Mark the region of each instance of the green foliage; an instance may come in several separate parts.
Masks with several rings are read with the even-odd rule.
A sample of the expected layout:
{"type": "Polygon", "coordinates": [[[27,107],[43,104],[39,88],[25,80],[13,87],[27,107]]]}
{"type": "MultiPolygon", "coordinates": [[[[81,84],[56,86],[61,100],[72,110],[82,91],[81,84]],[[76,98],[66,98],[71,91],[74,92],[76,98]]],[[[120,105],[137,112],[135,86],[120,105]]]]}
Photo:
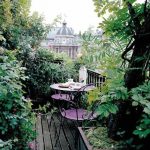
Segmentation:
{"type": "Polygon", "coordinates": [[[42,106],[40,104],[39,106],[36,110],[35,108],[34,111],[37,115],[41,114],[45,114],[44,115],[46,114],[48,115],[52,115],[57,112],[58,112],[58,108],[54,107],[50,102],[47,102],[46,104],[42,106]]]}
{"type": "Polygon", "coordinates": [[[132,105],[135,107],[142,107],[143,109],[142,115],[142,119],[140,120],[139,121],[138,126],[137,126],[135,131],[133,132],[134,134],[139,136],[141,138],[145,138],[149,136],[150,136],[150,108],[150,81],[145,83],[144,84],[139,86],[140,87],[133,88],[130,93],[131,95],[132,101],[132,105]]]}
{"type": "Polygon", "coordinates": [[[106,81],[106,85],[104,86],[103,87],[99,97],[100,105],[99,105],[97,110],[98,114],[102,117],[107,117],[111,114],[116,114],[118,111],[118,105],[117,105],[119,101],[123,101],[128,99],[129,95],[128,94],[127,87],[126,89],[123,85],[123,82],[120,81],[120,78],[116,79],[118,78],[111,78],[113,79],[108,79],[108,81],[106,81]]]}
{"type": "Polygon", "coordinates": [[[50,28],[49,25],[44,25],[43,22],[44,18],[37,13],[35,12],[31,15],[33,16],[28,17],[28,23],[27,21],[28,25],[27,23],[26,35],[29,39],[30,36],[31,40],[31,47],[34,48],[38,48],[36,47],[40,46],[41,41],[45,38],[47,34],[46,34],[50,28]]]}
{"type": "Polygon", "coordinates": [[[137,1],[135,0],[129,0],[125,1],[121,0],[100,0],[102,1],[97,0],[93,0],[94,4],[96,8],[95,11],[97,12],[98,16],[103,18],[102,22],[100,23],[100,27],[104,30],[107,35],[115,37],[116,36],[122,38],[122,40],[128,39],[129,38],[133,35],[133,31],[136,28],[132,21],[131,21],[132,19],[128,11],[128,8],[126,4],[129,2],[134,6],[136,13],[137,16],[139,16],[141,21],[143,20],[143,12],[144,8],[143,4],[134,3],[137,1]]]}
{"type": "MultiPolygon", "coordinates": [[[[138,122],[137,126],[133,133],[141,138],[145,138],[149,136],[150,136],[150,129],[149,131],[150,123],[150,92],[149,94],[150,88],[150,82],[149,82],[144,83],[144,84],[132,89],[133,90],[129,91],[124,86],[118,87],[115,88],[115,87],[109,85],[109,87],[106,88],[105,86],[102,90],[102,92],[100,98],[99,98],[101,103],[100,104],[97,110],[97,113],[102,117],[108,117],[109,115],[114,113],[115,114],[118,110],[118,108],[117,103],[123,101],[131,101],[133,107],[141,107],[143,111],[142,112],[142,117],[138,122]]],[[[117,83],[116,85],[118,86],[117,83]]]]}
{"type": "Polygon", "coordinates": [[[137,135],[141,138],[145,138],[150,136],[150,115],[143,115],[142,120],[141,118],[140,123],[136,128],[136,130],[134,130],[133,134],[137,135]]]}
{"type": "Polygon", "coordinates": [[[77,60],[80,64],[84,64],[86,67],[90,68],[97,67],[98,64],[96,63],[99,63],[100,53],[99,49],[100,50],[99,42],[100,44],[99,40],[100,40],[99,36],[95,35],[95,34],[88,31],[86,32],[81,35],[80,34],[81,42],[81,46],[82,44],[81,50],[82,56],[77,59],[79,60],[77,60]]]}
{"type": "Polygon", "coordinates": [[[122,41],[121,39],[116,37],[110,38],[105,37],[98,35],[95,34],[88,31],[81,35],[81,43],[82,45],[81,50],[82,56],[77,60],[79,64],[84,64],[87,68],[96,69],[105,72],[104,76],[105,75],[107,75],[106,71],[110,71],[117,67],[120,68],[122,60],[121,59],[121,52],[125,49],[127,42],[126,40],[122,41]]]}
{"type": "MultiPolygon", "coordinates": [[[[111,129],[111,135],[113,138],[115,129],[117,133],[119,129],[120,130],[118,125],[121,125],[120,120],[118,116],[122,115],[122,118],[127,116],[131,117],[129,120],[134,127],[133,129],[121,126],[125,129],[125,133],[129,133],[130,139],[132,135],[131,131],[140,138],[144,138],[140,142],[146,141],[145,139],[149,140],[150,132],[149,127],[150,106],[149,102],[150,98],[149,93],[149,81],[147,81],[147,75],[145,79],[145,71],[148,70],[149,62],[149,42],[147,41],[149,33],[149,26],[148,26],[150,2],[146,1],[140,4],[135,0],[128,0],[124,1],[118,0],[93,0],[96,8],[95,10],[99,17],[103,17],[100,26],[103,30],[106,36],[119,40],[123,45],[121,49],[117,54],[116,48],[115,46],[114,52],[114,56],[108,57],[104,57],[103,56],[104,60],[103,64],[106,69],[105,73],[108,78],[106,82],[106,86],[103,87],[102,92],[100,98],[101,105],[99,107],[99,113],[103,116],[109,116],[110,113],[117,113],[113,118],[114,122],[110,121],[109,132],[111,129]],[[121,62],[120,59],[116,59],[117,55],[122,57],[124,61],[128,59],[128,64],[123,63],[122,66],[125,68],[119,68],[121,62]],[[109,107],[114,110],[111,112],[109,111],[109,107]],[[137,116],[132,115],[137,113],[137,116]],[[123,107],[122,111],[119,109],[123,107]],[[136,118],[132,120],[133,116],[136,118]],[[140,45],[139,42],[143,42],[140,45]],[[115,121],[116,118],[119,121],[115,121]],[[138,126],[135,128],[136,124],[138,126]],[[136,70],[140,70],[139,72],[136,70]]],[[[130,146],[139,149],[143,146],[135,146],[133,142],[135,139],[129,140],[130,146]]],[[[124,122],[124,124],[128,124],[128,122],[124,122]]],[[[110,51],[112,52],[113,48],[111,48],[110,51]]],[[[112,40],[111,43],[109,46],[112,45],[112,40]]]]}
{"type": "Polygon", "coordinates": [[[91,104],[98,99],[99,95],[99,88],[95,88],[94,90],[88,92],[88,100],[87,101],[89,105],[91,104]]]}
{"type": "Polygon", "coordinates": [[[12,149],[12,140],[9,140],[5,142],[0,139],[0,146],[1,150],[8,150],[12,149]]]}
{"type": "Polygon", "coordinates": [[[65,54],[67,53],[59,53],[61,54],[57,53],[54,53],[54,60],[62,60],[63,61],[64,73],[65,76],[64,75],[65,83],[67,79],[68,78],[70,78],[74,79],[73,80],[78,82],[79,78],[79,70],[80,69],[76,68],[75,64],[76,65],[75,61],[71,59],[68,55],[65,54]],[[65,77],[68,77],[67,78],[65,80],[65,77]],[[66,75],[67,73],[67,76],[66,75]]]}
{"type": "Polygon", "coordinates": [[[104,149],[115,150],[119,149],[121,146],[120,142],[115,141],[109,138],[108,137],[107,132],[107,128],[105,127],[96,127],[98,128],[94,128],[84,129],[85,134],[89,142],[92,147],[93,150],[101,149],[104,150],[104,149]]]}
{"type": "MultiPolygon", "coordinates": [[[[124,75],[124,67],[119,67],[122,65],[121,62],[120,54],[125,47],[126,45],[126,41],[122,41],[118,38],[100,38],[91,33],[86,32],[88,33],[83,34],[83,47],[82,52],[84,52],[82,57],[80,59],[81,62],[85,64],[88,68],[94,68],[103,71],[102,74],[106,76],[106,78],[105,85],[102,87],[101,92],[97,92],[97,95],[95,99],[100,101],[97,111],[97,112],[102,118],[104,117],[108,117],[111,113],[115,114],[118,110],[117,102],[119,101],[128,99],[128,95],[127,88],[123,87],[124,85],[123,77],[124,75]]],[[[91,99],[90,96],[89,94],[89,99],[91,99]]]]}
{"type": "Polygon", "coordinates": [[[117,110],[118,112],[118,107],[114,104],[110,103],[106,102],[108,103],[102,104],[100,105],[96,111],[101,117],[107,117],[111,114],[116,114],[117,110]]]}
{"type": "Polygon", "coordinates": [[[11,8],[12,8],[10,0],[3,0],[5,1],[1,1],[0,4],[0,23],[1,25],[0,30],[4,30],[9,26],[13,24],[12,13],[11,12],[11,8]]]}
{"type": "Polygon", "coordinates": [[[25,68],[21,67],[20,64],[15,58],[13,53],[7,52],[6,49],[4,53],[0,55],[0,104],[1,108],[0,119],[0,125],[1,123],[0,130],[1,143],[1,148],[5,149],[9,149],[13,146],[14,149],[23,149],[27,148],[27,143],[33,139],[34,137],[33,125],[34,117],[32,113],[31,112],[31,106],[29,102],[25,100],[24,96],[23,98],[23,93],[21,80],[25,80],[27,78],[24,76],[24,72],[25,68]]]}
{"type": "Polygon", "coordinates": [[[35,138],[35,131],[33,131],[33,125],[35,121],[34,116],[31,112],[31,102],[23,97],[25,94],[22,89],[25,89],[24,83],[27,83],[27,78],[23,73],[28,71],[24,67],[30,63],[29,61],[34,59],[32,54],[32,50],[39,46],[40,42],[45,36],[45,34],[49,27],[43,25],[43,18],[36,13],[30,15],[30,10],[31,0],[18,0],[20,1],[12,0],[4,0],[0,2],[0,22],[1,26],[0,27],[0,104],[1,108],[0,119],[0,148],[5,150],[10,149],[16,150],[23,149],[28,149],[28,142],[35,138]],[[13,54],[6,51],[6,49],[13,50],[18,52],[17,57],[19,61],[17,61],[13,54]]]}
{"type": "MultiPolygon", "coordinates": [[[[59,64],[60,63],[55,63],[55,57],[53,53],[46,49],[38,49],[38,50],[34,52],[28,53],[28,58],[26,58],[25,63],[27,68],[26,73],[29,78],[27,83],[26,85],[30,93],[29,93],[32,97],[36,98],[39,96],[48,96],[51,89],[50,90],[50,85],[54,83],[65,82],[66,82],[67,78],[73,77],[74,74],[74,70],[72,65],[64,61],[59,64]]],[[[57,58],[56,61],[58,58],[57,56],[57,58]]]]}
{"type": "Polygon", "coordinates": [[[132,89],[130,94],[133,96],[131,97],[134,103],[135,101],[138,107],[138,105],[140,105],[144,107],[145,107],[144,112],[148,114],[150,114],[150,112],[148,111],[150,108],[150,101],[149,103],[150,97],[150,92],[149,94],[150,88],[150,81],[147,82],[142,85],[141,85],[138,87],[132,89]]]}
{"type": "Polygon", "coordinates": [[[0,21],[1,25],[0,30],[2,34],[5,39],[5,41],[0,42],[0,45],[8,49],[14,50],[15,49],[22,49],[21,44],[22,46],[22,42],[26,42],[26,45],[30,45],[32,47],[36,47],[40,44],[41,40],[45,37],[45,32],[47,31],[48,27],[44,26],[42,22],[43,20],[43,18],[36,13],[35,13],[31,15],[29,13],[30,5],[31,1],[29,0],[22,0],[18,1],[14,0],[10,1],[11,0],[5,0],[1,2],[0,3],[0,21]]]}

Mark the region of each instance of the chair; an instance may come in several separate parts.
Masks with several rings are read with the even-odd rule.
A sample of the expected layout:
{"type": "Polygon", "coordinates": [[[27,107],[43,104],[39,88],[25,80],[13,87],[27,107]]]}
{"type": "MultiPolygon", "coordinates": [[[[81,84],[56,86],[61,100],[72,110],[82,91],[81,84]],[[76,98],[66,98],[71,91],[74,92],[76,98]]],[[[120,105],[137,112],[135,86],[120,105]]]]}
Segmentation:
{"type": "Polygon", "coordinates": [[[54,100],[60,101],[58,100],[62,101],[60,100],[69,101],[70,101],[74,98],[70,95],[68,94],[57,93],[59,94],[54,94],[50,97],[54,100]]]}
{"type": "Polygon", "coordinates": [[[77,122],[85,120],[94,120],[92,119],[96,118],[96,113],[93,112],[95,111],[89,111],[81,107],[83,106],[80,106],[80,102],[82,95],[86,95],[84,94],[95,87],[94,86],[93,84],[90,84],[86,85],[79,89],[74,96],[74,98],[71,103],[71,107],[69,109],[65,109],[61,107],[60,108],[60,112],[62,116],[63,117],[67,119],[77,121],[77,122]]]}
{"type": "Polygon", "coordinates": [[[57,89],[53,88],[55,89],[55,94],[51,95],[51,98],[56,101],[57,101],[57,102],[62,100],[66,101],[70,101],[74,98],[73,97],[71,93],[65,93],[67,92],[63,93],[62,92],[62,91],[56,88],[57,89]]]}
{"type": "MultiPolygon", "coordinates": [[[[79,89],[74,95],[74,97],[72,101],[67,101],[64,99],[61,100],[68,103],[69,103],[69,108],[65,109],[66,108],[61,105],[60,104],[59,109],[61,116],[60,121],[60,125],[59,127],[57,136],[55,146],[57,142],[59,139],[61,127],[63,131],[64,122],[65,123],[64,119],[66,119],[74,121],[78,122],[77,123],[77,127],[78,126],[80,121],[81,123],[86,120],[86,121],[90,121],[95,119],[97,116],[94,110],[96,109],[92,109],[92,111],[89,111],[85,109],[80,106],[80,101],[82,96],[86,94],[85,93],[94,88],[96,87],[92,84],[87,84],[89,85],[86,85],[79,89]]],[[[76,135],[75,136],[76,138],[76,135]]]]}

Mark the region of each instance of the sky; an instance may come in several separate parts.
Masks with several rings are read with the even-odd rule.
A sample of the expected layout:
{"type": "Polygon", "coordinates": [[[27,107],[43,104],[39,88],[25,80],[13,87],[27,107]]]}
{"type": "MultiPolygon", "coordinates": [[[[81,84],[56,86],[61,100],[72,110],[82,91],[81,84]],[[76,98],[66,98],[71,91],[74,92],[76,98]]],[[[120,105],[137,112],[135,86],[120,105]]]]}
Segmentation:
{"type": "MultiPolygon", "coordinates": [[[[79,31],[83,32],[87,30],[90,26],[91,27],[97,28],[99,23],[101,22],[101,19],[97,17],[96,11],[95,13],[94,11],[95,7],[93,1],[91,0],[32,0],[31,7],[31,14],[33,11],[37,11],[40,14],[44,16],[46,24],[47,23],[52,23],[55,18],[59,15],[62,16],[62,22],[65,20],[67,22],[67,26],[70,27],[72,27],[75,32],[75,33],[79,33],[79,31]]],[[[145,0],[136,0],[139,2],[143,2],[145,0]]],[[[57,25],[60,26],[62,26],[62,24],[57,25]]]]}
{"type": "MultiPolygon", "coordinates": [[[[62,16],[62,22],[65,20],[67,22],[67,26],[70,27],[72,27],[76,34],[77,33],[80,31],[83,32],[87,30],[90,27],[97,27],[100,21],[100,18],[98,18],[96,12],[94,12],[94,10],[95,8],[92,0],[32,0],[31,7],[31,13],[34,11],[36,11],[43,15],[46,23],[52,23],[55,18],[59,15],[62,16]]],[[[58,25],[61,26],[61,24],[58,25]]]]}

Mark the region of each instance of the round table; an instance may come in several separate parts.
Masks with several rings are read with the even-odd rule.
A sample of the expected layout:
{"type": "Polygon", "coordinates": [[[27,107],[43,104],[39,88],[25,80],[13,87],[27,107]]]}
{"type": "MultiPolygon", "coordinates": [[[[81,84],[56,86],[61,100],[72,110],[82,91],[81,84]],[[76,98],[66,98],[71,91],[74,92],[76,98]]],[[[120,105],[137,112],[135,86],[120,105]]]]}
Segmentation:
{"type": "MultiPolygon", "coordinates": [[[[54,84],[50,85],[51,88],[55,90],[62,91],[71,92],[75,92],[80,91],[80,88],[81,88],[84,86],[82,86],[79,88],[78,89],[74,89],[72,85],[72,89],[70,85],[70,87],[65,87],[59,86],[62,84],[60,83],[56,83],[58,84],[54,84]]],[[[86,87],[84,91],[87,92],[92,90],[95,89],[95,86],[91,85],[92,86],[86,87]]],[[[82,91],[83,90],[81,90],[81,91],[82,91]]]]}
{"type": "MultiPolygon", "coordinates": [[[[58,95],[57,93],[52,95],[51,98],[52,96],[53,100],[58,100],[56,101],[60,100],[64,100],[68,101],[72,100],[70,101],[74,100],[74,94],[77,92],[87,92],[92,90],[96,88],[95,87],[94,85],[87,86],[87,87],[83,85],[83,86],[79,86],[77,89],[70,86],[66,87],[62,87],[62,83],[56,83],[58,84],[53,84],[49,86],[53,89],[53,90],[58,91],[58,95]],[[81,88],[83,87],[83,89],[81,88]]],[[[79,84],[78,82],[77,84],[79,84]]]]}

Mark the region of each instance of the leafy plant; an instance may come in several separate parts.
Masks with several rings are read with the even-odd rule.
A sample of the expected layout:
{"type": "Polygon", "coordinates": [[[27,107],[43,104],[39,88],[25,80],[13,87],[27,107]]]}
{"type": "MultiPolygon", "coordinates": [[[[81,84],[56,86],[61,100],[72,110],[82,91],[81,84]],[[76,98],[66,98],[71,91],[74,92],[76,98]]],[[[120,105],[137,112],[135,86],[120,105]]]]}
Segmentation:
{"type": "Polygon", "coordinates": [[[122,61],[121,60],[120,53],[122,52],[126,45],[126,41],[121,41],[121,39],[117,37],[112,37],[114,38],[108,37],[102,37],[106,35],[98,35],[95,33],[87,31],[81,35],[81,46],[82,44],[81,50],[82,56],[78,58],[78,61],[82,64],[83,64],[88,68],[95,69],[106,72],[105,71],[113,68],[114,70],[114,66],[116,67],[120,67],[122,61]]]}
{"type": "Polygon", "coordinates": [[[104,150],[107,149],[114,150],[114,149],[116,150],[121,148],[121,144],[120,143],[122,142],[118,142],[113,140],[109,138],[108,139],[107,132],[107,128],[105,127],[96,127],[98,128],[94,128],[84,129],[85,134],[87,138],[93,149],[94,150],[100,149],[104,150]]]}
{"type": "Polygon", "coordinates": [[[8,150],[12,149],[12,142],[13,141],[9,140],[5,142],[0,139],[0,146],[1,150],[8,150]]]}
{"type": "Polygon", "coordinates": [[[27,100],[23,97],[23,93],[21,80],[25,80],[26,78],[24,75],[24,69],[26,68],[20,67],[20,64],[16,59],[13,53],[5,50],[3,54],[0,55],[0,106],[1,104],[0,122],[1,126],[0,127],[1,147],[1,148],[6,149],[11,149],[12,146],[15,150],[20,149],[26,149],[27,147],[27,143],[34,138],[35,133],[33,130],[34,116],[31,112],[31,106],[27,100]]]}
{"type": "Polygon", "coordinates": [[[132,89],[130,93],[131,95],[132,101],[132,105],[135,107],[141,107],[143,111],[142,112],[141,121],[140,119],[136,128],[133,133],[136,135],[137,135],[141,138],[145,138],[149,136],[150,136],[150,129],[149,131],[150,123],[150,92],[149,94],[150,88],[150,83],[149,81],[145,83],[144,84],[132,89]]]}
{"type": "Polygon", "coordinates": [[[42,22],[43,22],[43,18],[39,15],[36,13],[34,13],[30,15],[29,12],[31,4],[31,0],[17,1],[5,0],[0,2],[0,18],[1,16],[0,23],[1,25],[0,30],[2,34],[5,39],[5,41],[0,42],[0,45],[8,49],[14,50],[15,49],[23,50],[21,46],[22,41],[23,42],[26,42],[26,45],[30,45],[33,48],[37,47],[45,36],[46,31],[50,29],[49,28],[48,26],[44,26],[42,22]]]}
{"type": "Polygon", "coordinates": [[[98,88],[96,88],[93,90],[88,92],[88,97],[87,101],[90,106],[94,101],[98,100],[99,95],[99,91],[100,92],[98,88]]]}
{"type": "Polygon", "coordinates": [[[66,82],[66,79],[72,77],[74,74],[73,64],[72,66],[64,60],[60,63],[55,63],[55,56],[53,53],[46,49],[38,49],[37,51],[30,53],[29,52],[28,58],[25,62],[27,70],[26,71],[27,76],[29,77],[26,85],[28,89],[29,92],[27,93],[33,98],[49,96],[50,94],[50,85],[54,83],[65,82],[66,82]]]}
{"type": "MultiPolygon", "coordinates": [[[[116,83],[116,85],[109,84],[105,89],[106,93],[104,96],[106,101],[107,100],[110,104],[110,100],[114,105],[114,101],[118,101],[118,106],[119,110],[115,115],[111,115],[110,124],[109,129],[111,137],[115,137],[114,133],[118,131],[120,128],[125,131],[127,137],[130,138],[133,136],[133,133],[141,137],[145,137],[146,142],[146,138],[149,138],[149,130],[145,130],[149,125],[149,95],[147,91],[148,87],[147,78],[146,74],[149,69],[149,49],[150,45],[147,39],[149,39],[150,37],[149,33],[150,27],[147,22],[150,18],[149,12],[150,6],[150,2],[146,0],[142,3],[139,4],[136,0],[127,0],[123,1],[117,0],[113,1],[113,0],[108,1],[104,0],[98,1],[100,0],[93,0],[99,17],[103,15],[103,20],[100,26],[104,31],[106,36],[112,37],[116,37],[122,41],[126,43],[122,52],[121,56],[124,61],[125,67],[124,73],[124,77],[120,80],[122,84],[121,86],[116,83]],[[120,92],[117,88],[126,89],[120,92]],[[126,126],[130,126],[130,128],[126,128],[126,126]],[[112,90],[113,94],[111,95],[112,90]],[[138,127],[136,128],[137,123],[138,127]],[[120,87],[124,86],[124,88],[120,87]],[[120,93],[118,96],[118,92],[120,93]],[[120,96],[120,100],[118,99],[120,96]]],[[[133,141],[139,142],[143,142],[144,140],[136,140],[137,136],[133,141]]]]}
{"type": "Polygon", "coordinates": [[[143,114],[143,116],[139,123],[140,123],[136,128],[133,133],[133,134],[137,135],[141,138],[145,138],[150,136],[150,116],[145,114],[144,116],[143,114]]]}

